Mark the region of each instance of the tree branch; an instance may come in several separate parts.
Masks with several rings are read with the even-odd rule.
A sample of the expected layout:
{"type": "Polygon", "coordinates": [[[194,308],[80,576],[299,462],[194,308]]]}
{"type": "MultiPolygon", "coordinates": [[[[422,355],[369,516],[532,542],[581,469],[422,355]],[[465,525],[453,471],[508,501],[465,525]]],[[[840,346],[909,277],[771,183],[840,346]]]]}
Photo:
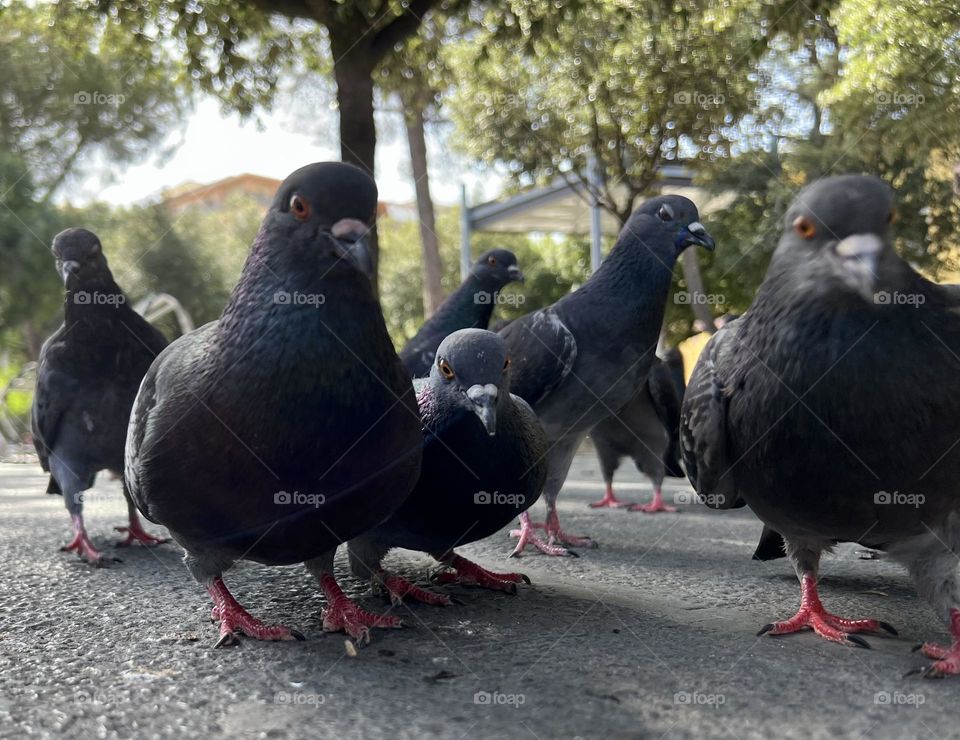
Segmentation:
{"type": "Polygon", "coordinates": [[[416,32],[424,16],[433,6],[437,4],[438,0],[411,0],[408,7],[403,14],[397,17],[375,34],[370,47],[372,57],[374,61],[378,61],[398,43],[416,32]]]}

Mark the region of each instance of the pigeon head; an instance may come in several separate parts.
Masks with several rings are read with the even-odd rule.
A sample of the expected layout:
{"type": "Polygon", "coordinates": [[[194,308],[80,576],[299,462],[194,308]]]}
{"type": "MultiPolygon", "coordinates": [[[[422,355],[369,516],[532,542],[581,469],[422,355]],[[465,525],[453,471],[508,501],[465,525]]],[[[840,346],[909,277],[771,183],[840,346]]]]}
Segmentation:
{"type": "Polygon", "coordinates": [[[335,162],[309,164],[293,172],[280,185],[261,228],[261,235],[271,248],[282,248],[283,255],[272,255],[293,265],[313,265],[324,272],[352,268],[370,276],[372,266],[365,238],[375,223],[378,192],[373,179],[361,169],[350,164],[335,162]]]}
{"type": "Polygon", "coordinates": [[[479,418],[489,436],[496,435],[496,412],[501,399],[509,395],[509,360],[505,342],[500,336],[489,331],[480,329],[463,329],[448,335],[439,346],[430,375],[430,384],[433,391],[440,400],[470,411],[479,418]]]}
{"type": "Polygon", "coordinates": [[[513,281],[524,282],[524,275],[517,265],[517,258],[511,251],[504,249],[493,249],[482,254],[470,271],[484,283],[492,283],[500,287],[504,286],[513,281]]]}
{"type": "Polygon", "coordinates": [[[773,259],[781,268],[790,270],[796,280],[828,290],[838,290],[858,294],[872,304],[879,281],[899,260],[892,248],[888,230],[894,214],[893,194],[889,186],[877,177],[852,175],[825,178],[816,181],[802,190],[790,206],[784,220],[782,237],[773,259]]]}
{"type": "Polygon", "coordinates": [[[82,228],[70,228],[59,233],[54,238],[51,250],[55,258],[57,271],[66,287],[70,288],[81,284],[109,280],[111,276],[99,238],[92,232],[82,228]]]}
{"type": "Polygon", "coordinates": [[[700,246],[712,251],[715,247],[715,242],[700,222],[697,208],[691,200],[682,196],[674,195],[665,195],[649,199],[638,207],[631,216],[627,226],[634,234],[650,234],[649,244],[656,244],[662,240],[656,237],[664,237],[675,250],[674,257],[690,246],[700,246]]]}

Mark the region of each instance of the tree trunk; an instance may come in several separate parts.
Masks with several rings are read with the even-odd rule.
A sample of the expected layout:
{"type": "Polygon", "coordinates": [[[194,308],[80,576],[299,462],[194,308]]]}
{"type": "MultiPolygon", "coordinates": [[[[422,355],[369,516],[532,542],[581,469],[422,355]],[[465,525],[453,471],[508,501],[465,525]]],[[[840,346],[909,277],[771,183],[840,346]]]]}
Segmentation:
{"type": "Polygon", "coordinates": [[[442,265],[439,249],[439,241],[436,231],[435,214],[429,187],[423,108],[416,99],[404,102],[407,135],[416,195],[422,249],[423,271],[423,305],[425,318],[429,318],[440,305],[444,297],[441,283],[442,265]]]}
{"type": "Polygon", "coordinates": [[[684,251],[681,258],[684,277],[691,300],[691,304],[695,317],[705,323],[709,331],[713,331],[713,316],[710,308],[705,301],[705,290],[695,248],[689,248],[684,251]]]}
{"type": "MultiPolygon", "coordinates": [[[[374,116],[374,96],[373,67],[368,61],[369,55],[364,45],[357,45],[352,48],[344,40],[337,42],[331,32],[331,49],[334,59],[334,75],[337,86],[341,157],[343,161],[357,165],[373,176],[376,144],[376,132],[374,116]]],[[[379,246],[375,228],[369,235],[368,242],[373,269],[374,290],[378,293],[379,246]]]]}

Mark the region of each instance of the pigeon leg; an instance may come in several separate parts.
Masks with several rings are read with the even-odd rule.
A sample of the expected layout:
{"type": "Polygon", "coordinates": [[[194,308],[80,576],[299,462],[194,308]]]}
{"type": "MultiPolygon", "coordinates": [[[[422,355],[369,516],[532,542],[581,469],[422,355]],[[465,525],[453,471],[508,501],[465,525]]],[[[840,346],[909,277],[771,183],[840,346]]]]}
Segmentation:
{"type": "Polygon", "coordinates": [[[384,571],[380,571],[374,578],[374,588],[384,592],[389,598],[392,605],[399,606],[405,599],[432,605],[449,606],[453,603],[449,596],[432,592],[422,588],[401,576],[384,571]]]}
{"type": "Polygon", "coordinates": [[[613,489],[612,484],[607,483],[604,495],[602,499],[588,504],[592,508],[617,508],[631,506],[629,502],[622,501],[616,498],[613,489]]]}
{"type": "Polygon", "coordinates": [[[661,488],[660,486],[655,486],[653,500],[648,504],[635,504],[629,507],[628,511],[648,513],[655,513],[662,512],[673,513],[677,511],[677,507],[667,505],[663,502],[661,488]]]}
{"type": "Polygon", "coordinates": [[[268,625],[250,615],[236,600],[229,591],[221,577],[217,575],[207,586],[207,590],[214,602],[214,606],[211,615],[211,620],[220,624],[220,638],[214,647],[220,647],[238,645],[240,634],[259,640],[278,641],[303,640],[303,634],[284,626],[278,625],[268,625]]]}
{"type": "Polygon", "coordinates": [[[869,644],[861,638],[850,633],[861,632],[877,632],[884,630],[896,636],[896,630],[885,622],[874,619],[864,619],[852,620],[833,615],[825,610],[819,598],[816,577],[813,571],[806,571],[801,578],[801,603],[798,612],[792,617],[786,620],[767,624],[758,632],[758,636],[765,634],[780,635],[797,632],[809,627],[818,635],[830,641],[869,648],[869,644]]]}
{"type": "Polygon", "coordinates": [[[530,579],[521,573],[497,573],[486,570],[477,564],[458,555],[451,550],[443,555],[433,555],[439,562],[453,569],[453,572],[447,571],[438,574],[435,579],[439,583],[455,583],[511,593],[516,593],[516,584],[523,582],[530,584],[530,579]]]}
{"type": "Polygon", "coordinates": [[[948,647],[925,642],[914,649],[935,662],[926,666],[910,671],[907,675],[920,674],[925,678],[942,678],[946,676],[960,674],[960,608],[957,604],[957,596],[960,591],[960,575],[957,571],[955,553],[960,545],[960,533],[952,522],[945,529],[913,543],[906,543],[902,549],[895,549],[889,553],[892,558],[905,564],[916,585],[918,593],[926,599],[946,622],[953,641],[948,647]]]}
{"type": "Polygon", "coordinates": [[[548,535],[548,544],[553,544],[557,543],[572,547],[577,547],[596,548],[598,544],[588,537],[580,537],[567,534],[561,528],[557,511],[555,505],[549,508],[545,524],[545,530],[548,535]]]}
{"type": "Polygon", "coordinates": [[[106,557],[98,551],[89,538],[84,525],[82,514],[76,512],[71,518],[73,523],[74,535],[73,539],[67,544],[61,547],[60,550],[65,552],[72,551],[76,551],[79,556],[95,567],[100,567],[114,559],[106,557]]]}
{"type": "Polygon", "coordinates": [[[532,522],[528,513],[524,511],[520,516],[520,528],[509,532],[509,536],[517,538],[518,542],[510,557],[519,557],[528,545],[532,545],[538,550],[544,554],[552,556],[562,556],[567,555],[576,556],[565,548],[548,543],[535,533],[534,529],[545,529],[547,525],[532,522]]]}
{"type": "Polygon", "coordinates": [[[924,643],[914,649],[919,651],[925,656],[935,661],[930,666],[912,671],[908,674],[920,673],[927,678],[940,678],[950,675],[960,674],[960,609],[952,608],[950,612],[950,631],[953,638],[953,644],[947,647],[929,643],[924,643]]]}
{"type": "Polygon", "coordinates": [[[123,540],[117,543],[116,547],[122,547],[129,546],[137,542],[147,546],[159,545],[169,542],[169,538],[162,538],[151,535],[143,528],[137,511],[134,505],[128,501],[128,506],[129,526],[125,527],[114,527],[115,531],[127,533],[127,537],[123,540]]]}
{"type": "Polygon", "coordinates": [[[66,453],[54,454],[50,459],[51,474],[63,496],[65,506],[71,518],[74,534],[73,539],[59,549],[65,552],[74,551],[91,565],[95,567],[101,567],[116,559],[103,555],[93,544],[86,531],[82,514],[85,491],[93,482],[93,475],[88,476],[76,466],[68,466],[65,461],[66,453]]]}
{"type": "Polygon", "coordinates": [[[344,631],[362,645],[370,642],[370,627],[387,628],[400,628],[402,624],[399,618],[386,615],[376,615],[365,610],[345,595],[333,575],[328,571],[319,576],[320,585],[327,599],[328,607],[322,611],[323,629],[329,632],[344,631]]]}

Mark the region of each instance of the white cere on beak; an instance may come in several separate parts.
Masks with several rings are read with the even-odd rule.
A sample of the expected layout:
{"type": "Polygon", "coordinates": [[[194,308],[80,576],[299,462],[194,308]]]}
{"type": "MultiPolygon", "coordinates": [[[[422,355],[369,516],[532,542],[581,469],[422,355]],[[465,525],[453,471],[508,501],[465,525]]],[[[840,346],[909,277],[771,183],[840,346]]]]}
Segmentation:
{"type": "Polygon", "coordinates": [[[699,236],[703,236],[706,232],[705,227],[699,222],[695,221],[690,223],[687,227],[687,229],[690,233],[699,236]]]}
{"type": "Polygon", "coordinates": [[[850,235],[835,244],[834,251],[842,262],[842,277],[849,287],[858,292],[869,302],[878,303],[875,291],[879,261],[884,248],[884,242],[878,235],[867,233],[850,235]]]}
{"type": "Polygon", "coordinates": [[[836,244],[835,251],[840,257],[846,260],[857,260],[863,262],[875,261],[883,249],[884,244],[881,238],[874,234],[857,234],[846,237],[836,244]]]}
{"type": "Polygon", "coordinates": [[[483,385],[477,384],[472,386],[468,389],[466,394],[469,399],[475,403],[480,401],[485,398],[494,399],[498,396],[498,389],[496,385],[492,384],[487,384],[483,385]]]}

